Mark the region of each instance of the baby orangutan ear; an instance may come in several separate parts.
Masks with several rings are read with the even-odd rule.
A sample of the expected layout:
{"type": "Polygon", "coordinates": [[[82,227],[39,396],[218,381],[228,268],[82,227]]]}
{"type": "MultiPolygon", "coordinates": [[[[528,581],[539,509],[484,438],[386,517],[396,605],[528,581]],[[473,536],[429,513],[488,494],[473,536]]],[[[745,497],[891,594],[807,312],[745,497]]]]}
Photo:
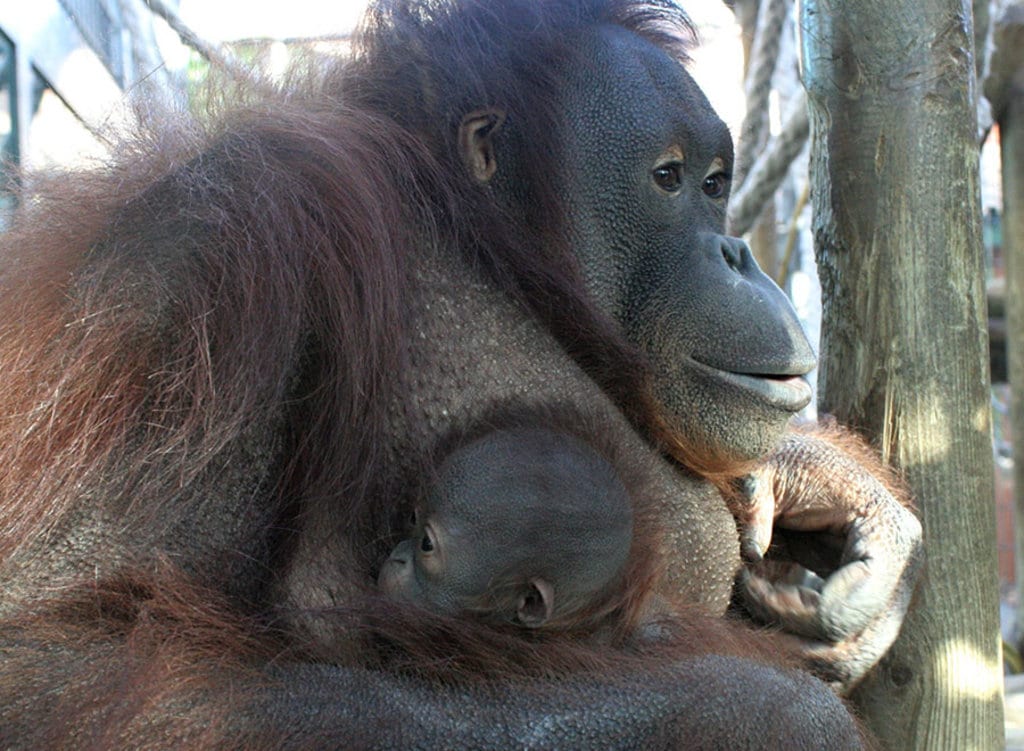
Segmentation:
{"type": "Polygon", "coordinates": [[[542,626],[551,618],[554,602],[554,591],[550,583],[543,579],[534,578],[530,580],[525,591],[520,596],[517,607],[517,620],[521,625],[531,628],[537,628],[542,626]]]}
{"type": "Polygon", "coordinates": [[[458,144],[461,157],[473,177],[480,183],[487,183],[495,173],[498,167],[493,142],[493,138],[505,120],[505,113],[498,109],[486,109],[472,112],[466,115],[461,122],[458,134],[458,144]]]}

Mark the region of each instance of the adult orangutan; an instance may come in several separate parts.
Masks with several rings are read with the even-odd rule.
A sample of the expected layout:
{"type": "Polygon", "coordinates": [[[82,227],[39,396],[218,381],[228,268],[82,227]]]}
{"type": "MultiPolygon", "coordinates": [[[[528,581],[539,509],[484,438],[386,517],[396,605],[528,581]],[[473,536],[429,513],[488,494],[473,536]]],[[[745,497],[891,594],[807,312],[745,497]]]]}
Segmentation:
{"type": "Polygon", "coordinates": [[[757,560],[774,526],[823,536],[809,558],[821,576],[805,589],[747,571],[742,582],[750,611],[798,631],[810,665],[841,687],[854,683],[887,649],[909,604],[921,528],[873,469],[826,437],[787,432],[788,419],[810,398],[803,380],[814,359],[785,298],[759,271],[742,241],[720,235],[733,153],[728,133],[682,65],[690,34],[684,18],[667,0],[383,0],[371,9],[351,60],[278,94],[262,85],[204,126],[164,122],[121,143],[107,164],[84,174],[26,176],[20,211],[2,241],[0,373],[0,748],[26,748],[860,748],[860,734],[839,698],[819,679],[775,660],[779,643],[723,619],[744,552],[757,560]],[[607,430],[644,473],[665,535],[654,552],[664,573],[635,581],[635,597],[663,596],[675,612],[651,646],[581,642],[409,611],[376,591],[375,580],[417,496],[434,483],[437,451],[454,437],[502,426],[509,413],[530,414],[543,430],[547,414],[583,414],[607,430]],[[730,480],[750,474],[749,503],[725,503],[730,480]]]}

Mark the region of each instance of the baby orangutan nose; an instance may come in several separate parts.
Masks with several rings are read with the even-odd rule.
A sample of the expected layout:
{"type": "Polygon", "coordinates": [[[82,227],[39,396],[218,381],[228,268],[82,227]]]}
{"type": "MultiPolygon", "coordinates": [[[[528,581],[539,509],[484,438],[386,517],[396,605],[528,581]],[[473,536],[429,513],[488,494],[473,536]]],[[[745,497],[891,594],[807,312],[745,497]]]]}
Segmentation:
{"type": "Polygon", "coordinates": [[[403,540],[396,546],[382,566],[378,576],[377,583],[380,590],[390,596],[402,597],[406,593],[413,575],[413,569],[412,564],[414,552],[411,540],[403,540]]]}

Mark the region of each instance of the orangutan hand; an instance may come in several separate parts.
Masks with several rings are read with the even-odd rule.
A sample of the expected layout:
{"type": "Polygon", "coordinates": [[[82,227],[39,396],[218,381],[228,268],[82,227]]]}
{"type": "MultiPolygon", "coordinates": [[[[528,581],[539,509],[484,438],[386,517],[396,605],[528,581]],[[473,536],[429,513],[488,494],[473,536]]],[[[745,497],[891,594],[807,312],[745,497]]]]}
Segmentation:
{"type": "Polygon", "coordinates": [[[910,603],[923,557],[921,524],[909,508],[900,483],[857,438],[834,429],[821,432],[790,432],[775,452],[743,482],[740,510],[742,549],[747,565],[740,573],[738,591],[742,604],[755,620],[779,625],[792,636],[812,667],[841,691],[848,691],[873,667],[895,640],[910,603]]]}

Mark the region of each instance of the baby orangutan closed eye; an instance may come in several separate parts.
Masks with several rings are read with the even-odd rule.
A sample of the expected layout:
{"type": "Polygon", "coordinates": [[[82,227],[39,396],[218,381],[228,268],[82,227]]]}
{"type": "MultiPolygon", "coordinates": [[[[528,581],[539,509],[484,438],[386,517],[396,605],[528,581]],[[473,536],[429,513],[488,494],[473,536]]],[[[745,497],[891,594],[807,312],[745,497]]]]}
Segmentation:
{"type": "Polygon", "coordinates": [[[436,483],[416,508],[411,537],[400,542],[383,565],[378,581],[384,592],[448,615],[470,614],[488,621],[548,629],[569,628],[611,595],[621,583],[633,536],[633,515],[629,496],[613,466],[583,441],[565,434],[538,428],[500,429],[457,449],[441,463],[436,483]]]}

